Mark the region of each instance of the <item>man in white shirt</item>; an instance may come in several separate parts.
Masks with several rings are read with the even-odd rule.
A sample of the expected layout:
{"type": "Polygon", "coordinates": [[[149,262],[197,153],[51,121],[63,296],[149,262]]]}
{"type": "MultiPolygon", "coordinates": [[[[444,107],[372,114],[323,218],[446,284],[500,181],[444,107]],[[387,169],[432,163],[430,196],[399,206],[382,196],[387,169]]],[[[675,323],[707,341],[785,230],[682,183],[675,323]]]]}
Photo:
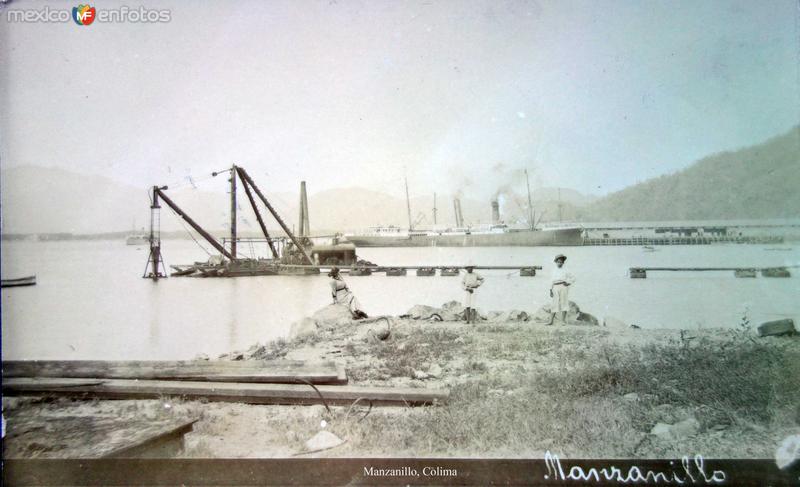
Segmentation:
{"type": "Polygon", "coordinates": [[[562,324],[566,324],[566,316],[569,309],[569,288],[575,281],[574,276],[566,271],[563,266],[567,258],[562,254],[558,254],[554,260],[556,266],[553,271],[550,291],[550,295],[552,299],[551,310],[551,318],[548,326],[554,323],[556,314],[561,314],[561,318],[562,324]]]}
{"type": "Polygon", "coordinates": [[[474,323],[475,317],[473,314],[473,305],[475,300],[474,291],[483,284],[484,278],[478,274],[473,272],[475,266],[465,266],[466,273],[462,280],[462,286],[465,291],[465,300],[464,304],[465,308],[465,319],[467,323],[474,323]]]}

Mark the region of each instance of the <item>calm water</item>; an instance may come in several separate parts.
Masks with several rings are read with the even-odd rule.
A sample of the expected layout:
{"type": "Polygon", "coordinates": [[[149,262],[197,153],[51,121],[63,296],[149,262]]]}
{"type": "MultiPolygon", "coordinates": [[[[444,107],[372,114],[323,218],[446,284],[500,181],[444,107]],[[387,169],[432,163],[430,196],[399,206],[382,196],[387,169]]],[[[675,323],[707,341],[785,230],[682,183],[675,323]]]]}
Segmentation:
{"type": "MultiPolygon", "coordinates": [[[[292,322],[331,302],[326,277],[247,277],[232,279],[171,278],[154,283],[141,277],[147,256],[146,247],[125,246],[121,241],[75,242],[7,242],[2,244],[2,277],[9,278],[37,274],[36,287],[2,289],[2,351],[4,359],[185,359],[200,353],[217,354],[286,335],[292,322]]],[[[485,310],[521,309],[532,310],[547,301],[548,277],[553,256],[560,251],[570,256],[566,266],[578,277],[571,296],[583,309],[601,318],[608,315],[649,328],[735,327],[747,308],[754,323],[784,317],[800,318],[800,268],[791,279],[735,279],[731,273],[653,273],[644,280],[628,279],[627,269],[632,266],[771,266],[800,264],[800,243],[777,246],[675,246],[648,253],[637,247],[360,249],[359,256],[381,264],[414,265],[436,264],[545,265],[544,275],[526,279],[503,271],[482,272],[488,279],[479,292],[479,307],[485,310]],[[767,251],[776,247],[795,247],[790,251],[767,251]]],[[[345,277],[368,312],[375,314],[400,314],[415,304],[439,305],[448,300],[461,298],[460,277],[345,277]]],[[[188,263],[208,258],[192,241],[164,241],[166,264],[188,263]]]]}

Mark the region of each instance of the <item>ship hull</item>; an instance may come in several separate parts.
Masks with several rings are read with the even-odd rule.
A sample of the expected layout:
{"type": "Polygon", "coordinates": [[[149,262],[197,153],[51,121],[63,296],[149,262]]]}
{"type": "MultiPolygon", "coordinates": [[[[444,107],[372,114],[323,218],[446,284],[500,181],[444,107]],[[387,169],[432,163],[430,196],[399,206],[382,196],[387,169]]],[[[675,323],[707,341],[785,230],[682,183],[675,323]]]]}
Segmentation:
{"type": "Polygon", "coordinates": [[[517,246],[576,246],[583,245],[582,229],[578,228],[569,228],[565,229],[543,230],[524,230],[501,233],[467,234],[445,234],[396,236],[346,236],[347,240],[359,247],[462,247],[517,246]]]}

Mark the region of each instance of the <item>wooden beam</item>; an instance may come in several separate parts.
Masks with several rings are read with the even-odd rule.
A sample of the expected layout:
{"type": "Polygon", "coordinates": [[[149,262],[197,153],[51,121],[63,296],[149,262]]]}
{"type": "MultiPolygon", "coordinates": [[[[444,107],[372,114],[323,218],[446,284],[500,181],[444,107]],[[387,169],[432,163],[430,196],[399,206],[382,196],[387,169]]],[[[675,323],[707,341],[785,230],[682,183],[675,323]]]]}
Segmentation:
{"type": "Polygon", "coordinates": [[[35,445],[43,443],[51,447],[37,453],[39,458],[148,458],[173,456],[182,450],[184,435],[193,430],[193,424],[199,419],[194,417],[172,418],[119,417],[102,413],[88,414],[68,406],[59,414],[43,412],[33,415],[29,413],[12,414],[9,418],[9,434],[5,440],[5,457],[25,458],[38,449],[35,445]]]}
{"type": "Polygon", "coordinates": [[[345,368],[332,362],[313,364],[297,361],[268,361],[250,360],[248,361],[3,361],[2,368],[4,378],[34,377],[43,378],[106,379],[173,380],[187,380],[217,382],[263,383],[291,384],[306,381],[316,384],[348,384],[345,368]]]}
{"type": "Polygon", "coordinates": [[[190,400],[204,399],[209,401],[257,404],[311,404],[348,405],[358,400],[375,405],[414,406],[445,402],[449,396],[449,390],[443,389],[342,386],[321,385],[314,388],[307,385],[255,384],[216,382],[137,380],[108,379],[99,384],[86,384],[86,379],[52,378],[4,378],[2,386],[3,395],[53,395],[88,398],[113,399],[152,399],[164,396],[178,396],[190,400]]]}

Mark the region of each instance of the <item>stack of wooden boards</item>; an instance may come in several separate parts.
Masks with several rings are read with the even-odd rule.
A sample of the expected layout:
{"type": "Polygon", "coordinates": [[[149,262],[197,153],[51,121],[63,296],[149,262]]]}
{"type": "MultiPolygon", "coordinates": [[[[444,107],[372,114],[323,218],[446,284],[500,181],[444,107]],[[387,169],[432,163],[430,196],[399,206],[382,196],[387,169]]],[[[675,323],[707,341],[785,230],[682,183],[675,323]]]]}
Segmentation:
{"type": "Polygon", "coordinates": [[[2,363],[3,375],[2,391],[4,395],[45,395],[108,399],[155,399],[166,396],[178,396],[188,400],[200,400],[257,404],[350,404],[359,401],[375,405],[414,406],[442,403],[449,397],[449,390],[442,389],[349,386],[344,368],[331,362],[311,364],[300,361],[253,361],[6,361],[2,363]]]}

